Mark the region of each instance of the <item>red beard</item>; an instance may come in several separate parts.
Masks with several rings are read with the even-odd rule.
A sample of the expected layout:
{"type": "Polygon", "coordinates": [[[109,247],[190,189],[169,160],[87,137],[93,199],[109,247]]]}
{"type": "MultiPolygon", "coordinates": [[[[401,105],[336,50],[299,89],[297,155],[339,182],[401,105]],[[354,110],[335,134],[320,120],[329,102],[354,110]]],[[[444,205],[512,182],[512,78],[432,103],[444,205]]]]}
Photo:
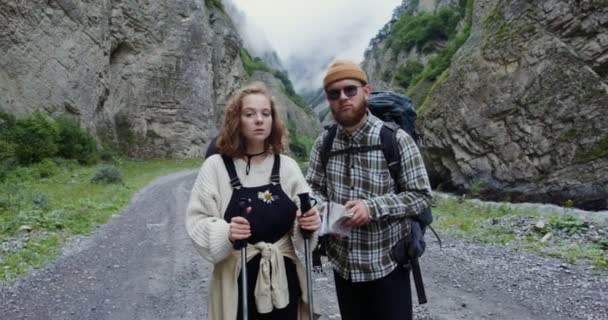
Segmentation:
{"type": "Polygon", "coordinates": [[[358,105],[354,105],[347,107],[339,106],[334,108],[330,108],[335,120],[339,124],[344,127],[351,127],[359,123],[365,115],[367,111],[366,105],[366,101],[362,100],[358,105]],[[344,107],[347,110],[343,110],[344,107]]]}

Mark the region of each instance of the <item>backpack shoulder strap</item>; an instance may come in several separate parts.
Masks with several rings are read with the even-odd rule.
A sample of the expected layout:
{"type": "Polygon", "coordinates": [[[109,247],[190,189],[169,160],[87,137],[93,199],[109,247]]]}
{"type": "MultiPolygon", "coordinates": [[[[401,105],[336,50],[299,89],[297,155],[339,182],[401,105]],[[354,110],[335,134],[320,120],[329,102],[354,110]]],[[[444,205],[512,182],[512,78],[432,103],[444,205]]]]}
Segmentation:
{"type": "Polygon", "coordinates": [[[323,140],[320,152],[320,157],[323,169],[324,168],[326,168],[329,159],[329,155],[335,138],[337,133],[337,126],[338,126],[335,122],[334,124],[330,126],[326,129],[327,133],[323,140]]]}
{"type": "Polygon", "coordinates": [[[382,150],[384,154],[390,174],[396,186],[397,192],[401,192],[401,188],[398,182],[398,177],[401,170],[400,165],[400,155],[396,135],[397,135],[398,125],[394,123],[390,122],[386,122],[382,127],[380,133],[380,139],[383,146],[382,150]]]}
{"type": "Polygon", "coordinates": [[[239,178],[238,178],[233,160],[229,157],[225,155],[221,155],[222,158],[230,179],[230,183],[233,188],[237,189],[241,187],[242,185],[239,178]]]}

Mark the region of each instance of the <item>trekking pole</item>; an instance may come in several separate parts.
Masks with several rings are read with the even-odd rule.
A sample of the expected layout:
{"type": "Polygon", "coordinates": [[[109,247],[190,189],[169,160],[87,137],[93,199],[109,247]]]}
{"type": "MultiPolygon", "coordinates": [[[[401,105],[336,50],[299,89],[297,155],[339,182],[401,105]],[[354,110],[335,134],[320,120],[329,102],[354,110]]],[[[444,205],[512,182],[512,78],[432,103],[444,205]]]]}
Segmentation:
{"type": "MultiPolygon", "coordinates": [[[[418,257],[414,243],[413,244],[412,233],[410,233],[409,238],[409,243],[407,246],[406,253],[409,260],[407,268],[412,271],[413,278],[419,304],[424,304],[428,302],[426,296],[419,263],[418,257]]],[[[412,232],[414,228],[418,229],[419,224],[414,222],[412,225],[412,232]]]]}
{"type": "MultiPolygon", "coordinates": [[[[241,258],[241,282],[242,304],[242,320],[248,320],[248,300],[247,277],[247,240],[237,240],[234,244],[234,249],[240,250],[241,258]]],[[[246,198],[240,198],[238,203],[241,210],[240,216],[246,218],[246,212],[250,199],[246,198]]]]}
{"type": "Polygon", "coordinates": [[[420,305],[425,304],[427,303],[427,299],[426,296],[419,263],[418,258],[414,258],[416,259],[412,259],[410,263],[412,268],[413,276],[416,290],[417,294],[418,302],[420,305]]]}
{"type": "MultiPolygon", "coordinates": [[[[314,311],[313,304],[312,271],[312,260],[310,244],[310,238],[313,231],[301,229],[302,234],[304,238],[305,250],[305,261],[306,267],[307,287],[308,296],[309,316],[309,320],[313,320],[314,311]]],[[[310,201],[310,197],[308,193],[302,193],[297,195],[300,199],[300,209],[302,214],[308,211],[312,208],[310,201]]]]}

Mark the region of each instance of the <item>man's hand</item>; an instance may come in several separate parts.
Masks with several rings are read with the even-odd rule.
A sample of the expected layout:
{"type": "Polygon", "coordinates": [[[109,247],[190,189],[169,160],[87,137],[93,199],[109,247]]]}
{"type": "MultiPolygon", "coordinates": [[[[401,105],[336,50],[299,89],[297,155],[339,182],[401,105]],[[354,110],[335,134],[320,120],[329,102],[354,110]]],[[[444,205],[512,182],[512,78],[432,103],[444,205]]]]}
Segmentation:
{"type": "Polygon", "coordinates": [[[362,226],[367,224],[371,220],[368,209],[362,200],[353,200],[346,202],[345,207],[347,213],[353,216],[349,219],[343,223],[344,226],[349,228],[362,226]]]}
{"type": "MultiPolygon", "coordinates": [[[[229,224],[229,240],[234,243],[236,241],[241,240],[245,240],[251,236],[251,232],[250,225],[248,221],[245,217],[237,216],[232,218],[229,224]]],[[[246,214],[250,213],[252,209],[251,207],[247,207],[246,214]]]]}
{"type": "Polygon", "coordinates": [[[304,230],[313,231],[317,230],[321,225],[321,221],[319,213],[316,208],[312,208],[306,212],[302,215],[301,211],[299,209],[296,214],[299,226],[304,230]]]}

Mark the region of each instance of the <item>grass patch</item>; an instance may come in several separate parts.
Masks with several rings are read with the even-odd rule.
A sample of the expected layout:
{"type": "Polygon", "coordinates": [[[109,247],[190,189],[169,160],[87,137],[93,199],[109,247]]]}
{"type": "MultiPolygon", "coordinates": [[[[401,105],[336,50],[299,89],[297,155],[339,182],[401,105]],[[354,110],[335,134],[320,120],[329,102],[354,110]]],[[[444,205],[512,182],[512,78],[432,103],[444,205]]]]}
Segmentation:
{"type": "Polygon", "coordinates": [[[41,268],[54,257],[58,254],[59,248],[63,243],[63,239],[56,235],[47,235],[45,236],[40,236],[27,240],[21,249],[7,255],[0,265],[0,281],[5,281],[14,279],[19,275],[27,273],[33,269],[41,268]]]}
{"type": "Polygon", "coordinates": [[[54,259],[65,240],[74,235],[89,235],[97,225],[105,223],[112,215],[117,213],[128,204],[134,193],[156,178],[179,170],[196,168],[201,165],[201,160],[148,160],[144,161],[126,160],[119,160],[112,164],[122,174],[122,183],[107,183],[97,184],[90,182],[101,166],[81,166],[75,161],[62,161],[57,164],[56,173],[46,178],[41,178],[35,166],[20,167],[9,175],[0,186],[0,276],[0,282],[10,282],[17,276],[28,272],[32,269],[42,267],[45,263],[54,259]]]}
{"type": "Polygon", "coordinates": [[[599,269],[608,269],[608,240],[590,236],[591,230],[601,228],[608,230],[608,227],[596,225],[592,227],[590,223],[574,216],[556,214],[548,216],[532,210],[522,210],[510,208],[506,206],[487,206],[465,202],[454,199],[437,199],[433,212],[436,220],[433,224],[440,232],[446,235],[459,238],[472,239],[480,242],[498,245],[504,245],[516,250],[521,250],[535,253],[542,256],[557,258],[572,264],[582,261],[586,261],[599,269]],[[535,224],[542,220],[540,227],[535,224]]]}

